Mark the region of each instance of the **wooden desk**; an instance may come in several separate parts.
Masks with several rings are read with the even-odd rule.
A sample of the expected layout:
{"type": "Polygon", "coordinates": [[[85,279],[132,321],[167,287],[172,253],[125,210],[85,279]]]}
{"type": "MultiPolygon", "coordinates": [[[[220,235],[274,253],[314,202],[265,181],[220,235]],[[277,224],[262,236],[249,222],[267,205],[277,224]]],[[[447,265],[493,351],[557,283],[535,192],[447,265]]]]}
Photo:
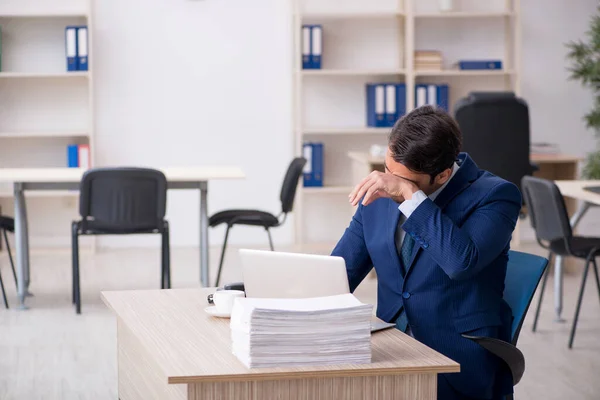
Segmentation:
{"type": "MultiPolygon", "coordinates": [[[[17,265],[19,308],[24,310],[29,284],[29,252],[27,215],[25,197],[25,192],[35,190],[79,190],[80,181],[85,170],[77,168],[20,168],[14,169],[0,168],[0,183],[12,183],[14,188],[15,208],[15,238],[17,258],[17,265]]],[[[200,277],[204,286],[209,286],[208,265],[208,214],[207,205],[208,181],[220,179],[241,179],[245,177],[243,171],[236,167],[174,167],[161,169],[167,179],[169,189],[193,189],[200,190],[200,277]]]]}
{"type": "Polygon", "coordinates": [[[245,399],[403,399],[436,400],[438,373],[460,372],[458,364],[395,329],[374,333],[372,340],[372,364],[260,369],[248,369],[232,354],[229,324],[229,320],[212,318],[204,312],[207,297],[214,289],[172,289],[163,290],[102,292],[102,300],[116,313],[118,332],[118,392],[120,400],[149,399],[201,399],[206,400],[245,399]]]}

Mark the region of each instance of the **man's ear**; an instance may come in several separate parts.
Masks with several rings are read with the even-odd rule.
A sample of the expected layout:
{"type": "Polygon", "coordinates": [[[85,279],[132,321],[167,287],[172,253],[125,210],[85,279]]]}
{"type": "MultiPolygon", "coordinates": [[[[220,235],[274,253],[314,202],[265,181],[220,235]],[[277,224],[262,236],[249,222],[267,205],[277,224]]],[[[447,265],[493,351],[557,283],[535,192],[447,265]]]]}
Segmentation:
{"type": "Polygon", "coordinates": [[[452,173],[452,169],[450,168],[448,168],[437,175],[435,180],[437,184],[442,185],[447,182],[450,178],[452,173]]]}

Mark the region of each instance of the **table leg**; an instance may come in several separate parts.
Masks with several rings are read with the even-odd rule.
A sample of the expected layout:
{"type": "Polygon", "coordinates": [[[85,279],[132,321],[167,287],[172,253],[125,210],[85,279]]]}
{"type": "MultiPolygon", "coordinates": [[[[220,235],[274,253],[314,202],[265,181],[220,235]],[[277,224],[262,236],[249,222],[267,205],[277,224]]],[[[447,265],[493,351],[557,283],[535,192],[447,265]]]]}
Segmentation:
{"type": "Polygon", "coordinates": [[[208,216],[207,203],[208,183],[205,181],[200,182],[200,230],[199,234],[200,238],[200,279],[203,286],[208,288],[209,284],[209,261],[208,238],[208,216]]]}
{"type": "Polygon", "coordinates": [[[28,244],[27,240],[28,232],[27,233],[26,205],[22,183],[14,183],[14,198],[15,234],[15,238],[17,273],[17,290],[19,303],[17,309],[26,309],[25,302],[25,298],[27,293],[28,275],[28,244]]]}
{"type": "MultiPolygon", "coordinates": [[[[565,322],[565,320],[561,317],[563,305],[563,269],[564,261],[563,257],[557,256],[554,263],[555,271],[554,281],[555,303],[555,322],[565,322]]],[[[591,203],[583,202],[575,214],[570,218],[570,223],[574,230],[581,219],[591,206],[591,203]]]]}

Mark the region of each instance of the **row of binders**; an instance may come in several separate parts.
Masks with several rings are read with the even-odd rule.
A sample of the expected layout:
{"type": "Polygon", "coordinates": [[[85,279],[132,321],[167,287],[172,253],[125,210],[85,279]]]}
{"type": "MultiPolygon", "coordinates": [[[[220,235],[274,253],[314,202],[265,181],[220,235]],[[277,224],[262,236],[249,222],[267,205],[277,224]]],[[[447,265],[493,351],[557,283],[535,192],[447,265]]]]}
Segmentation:
{"type": "Polygon", "coordinates": [[[67,26],[65,29],[65,46],[67,66],[67,71],[88,71],[89,60],[88,47],[88,30],[87,26],[67,26]]]}
{"type": "MultiPolygon", "coordinates": [[[[406,113],[406,85],[403,83],[379,83],[377,84],[367,84],[366,89],[366,94],[367,126],[372,127],[392,127],[398,119],[406,113]]],[[[415,106],[418,107],[425,105],[434,105],[448,112],[449,108],[449,94],[448,85],[420,84],[415,85],[415,106]]]]}
{"type": "Polygon", "coordinates": [[[89,169],[91,166],[90,148],[88,144],[82,144],[78,145],[71,145],[67,146],[67,166],[70,168],[82,168],[89,169]]]}
{"type": "Polygon", "coordinates": [[[321,69],[322,49],[322,25],[302,25],[302,69],[321,69]]]}
{"type": "Polygon", "coordinates": [[[305,142],[303,145],[303,157],[307,160],[303,172],[303,187],[323,187],[324,160],[323,143],[317,142],[305,142]]]}

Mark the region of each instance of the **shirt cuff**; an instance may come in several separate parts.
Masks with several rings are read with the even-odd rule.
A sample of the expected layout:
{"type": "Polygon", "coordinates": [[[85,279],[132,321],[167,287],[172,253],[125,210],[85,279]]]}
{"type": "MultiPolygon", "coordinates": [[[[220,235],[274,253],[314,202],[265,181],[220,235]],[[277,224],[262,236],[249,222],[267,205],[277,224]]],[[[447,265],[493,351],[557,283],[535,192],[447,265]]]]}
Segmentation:
{"type": "Polygon", "coordinates": [[[427,199],[427,197],[424,192],[420,190],[412,194],[412,198],[401,203],[398,208],[407,219],[409,218],[414,211],[421,203],[427,199]]]}

